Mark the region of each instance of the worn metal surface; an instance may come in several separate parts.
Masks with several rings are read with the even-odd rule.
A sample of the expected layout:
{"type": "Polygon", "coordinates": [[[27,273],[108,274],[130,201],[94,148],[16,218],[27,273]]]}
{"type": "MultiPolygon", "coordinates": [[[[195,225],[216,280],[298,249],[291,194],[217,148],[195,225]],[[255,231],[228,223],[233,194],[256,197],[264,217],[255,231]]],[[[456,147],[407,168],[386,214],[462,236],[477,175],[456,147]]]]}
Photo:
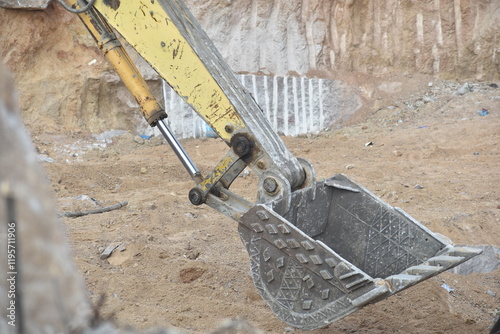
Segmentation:
{"type": "Polygon", "coordinates": [[[96,3],[96,8],[205,120],[233,149],[204,181],[192,190],[191,201],[196,204],[205,203],[239,222],[239,231],[250,255],[251,269],[255,284],[262,296],[280,319],[298,328],[311,329],[322,327],[347,315],[366,305],[380,300],[469,259],[481,252],[467,248],[456,248],[441,239],[401,210],[391,207],[362,187],[340,174],[324,182],[316,183],[313,168],[307,161],[294,158],[265,119],[252,97],[245,91],[185,6],[180,0],[135,3],[103,0],[96,3]],[[225,189],[244,168],[246,164],[259,175],[259,188],[258,201],[263,204],[254,205],[225,189]],[[219,183],[215,193],[210,190],[219,183]],[[263,184],[271,179],[273,185],[263,184]]]}
{"type": "MultiPolygon", "coordinates": [[[[129,91],[135,98],[146,121],[151,125],[155,125],[157,121],[167,116],[163,108],[154,97],[140,72],[130,58],[111,28],[93,8],[78,15],[81,20],[93,37],[102,53],[106,57],[129,91]]],[[[68,4],[77,8],[81,8],[81,6],[85,6],[81,0],[68,0],[68,4]]]]}
{"type": "Polygon", "coordinates": [[[166,123],[164,119],[157,121],[157,125],[164,137],[167,141],[185,168],[193,179],[197,182],[201,179],[201,174],[189,156],[175,136],[174,136],[166,123]]]}
{"type": "Polygon", "coordinates": [[[356,268],[326,246],[312,239],[264,205],[257,205],[242,217],[239,229],[242,239],[246,245],[250,256],[251,269],[256,287],[277,316],[287,323],[299,328],[310,329],[321,327],[356,310],[352,305],[352,300],[363,300],[368,295],[370,300],[384,294],[390,289],[384,284],[380,284],[356,268]]]}
{"type": "Polygon", "coordinates": [[[123,2],[97,1],[95,5],[97,9],[106,19],[139,53],[200,116],[229,144],[231,137],[238,133],[247,133],[255,140],[259,155],[252,156],[252,161],[247,161],[257,174],[261,174],[265,168],[280,171],[293,187],[299,186],[304,180],[303,169],[265,119],[260,108],[250,94],[246,91],[182,1],[169,1],[161,0],[150,2],[123,2]],[[257,168],[259,161],[264,168],[257,168]]]}
{"type": "Polygon", "coordinates": [[[480,253],[480,250],[463,247],[454,247],[423,226],[401,210],[388,205],[364,188],[341,174],[316,185],[316,193],[296,191],[292,195],[290,209],[282,216],[274,211],[280,211],[283,206],[276,202],[273,210],[268,206],[256,205],[240,219],[239,232],[250,256],[251,270],[257,289],[276,315],[286,323],[302,329],[317,329],[342,318],[367,304],[376,302],[461,263],[480,253]]]}
{"type": "Polygon", "coordinates": [[[46,9],[51,0],[0,0],[0,7],[3,8],[20,9],[37,10],[41,10],[46,9]]]}
{"type": "Polygon", "coordinates": [[[200,58],[190,43],[201,43],[203,39],[199,38],[189,41],[185,37],[187,26],[194,24],[182,13],[173,12],[180,17],[172,16],[172,9],[170,5],[162,5],[162,1],[135,2],[97,1],[95,5],[97,9],[106,19],[170,85],[189,104],[203,117],[222,138],[229,141],[230,135],[223,130],[227,123],[231,123],[237,130],[245,126],[243,121],[236,112],[233,105],[218,85],[210,71],[200,58]],[[170,12],[166,12],[166,8],[170,9],[170,12]]]}

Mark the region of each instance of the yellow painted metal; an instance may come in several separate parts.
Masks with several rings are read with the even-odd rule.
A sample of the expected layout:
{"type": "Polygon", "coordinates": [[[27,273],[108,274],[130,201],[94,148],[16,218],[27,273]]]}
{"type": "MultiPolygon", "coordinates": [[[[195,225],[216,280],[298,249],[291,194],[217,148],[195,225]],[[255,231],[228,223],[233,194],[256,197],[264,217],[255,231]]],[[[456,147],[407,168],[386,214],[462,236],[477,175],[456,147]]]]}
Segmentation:
{"type": "Polygon", "coordinates": [[[231,167],[239,158],[235,155],[228,154],[224,157],[217,165],[213,171],[198,185],[204,192],[208,192],[221,178],[231,167]]]}
{"type": "MultiPolygon", "coordinates": [[[[159,120],[167,116],[164,110],[157,101],[150,91],[147,84],[121,44],[117,39],[111,28],[100,16],[97,12],[90,10],[78,15],[83,22],[96,41],[101,50],[121,78],[127,88],[136,99],[140,107],[142,113],[148,123],[153,125],[159,120]]],[[[68,4],[74,5],[78,0],[70,0],[68,4]]]]}
{"type": "Polygon", "coordinates": [[[137,51],[169,84],[225,141],[229,142],[232,132],[245,127],[244,122],[202,61],[174,24],[169,16],[158,1],[121,1],[97,0],[94,7],[101,13],[108,23],[116,29],[137,51]]]}

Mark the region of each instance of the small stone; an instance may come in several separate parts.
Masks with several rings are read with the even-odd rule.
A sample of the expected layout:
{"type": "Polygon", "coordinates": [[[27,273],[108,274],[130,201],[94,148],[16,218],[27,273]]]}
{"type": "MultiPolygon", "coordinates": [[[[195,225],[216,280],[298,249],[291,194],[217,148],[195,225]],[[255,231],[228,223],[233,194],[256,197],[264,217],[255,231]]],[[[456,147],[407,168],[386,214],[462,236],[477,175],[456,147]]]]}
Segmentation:
{"type": "Polygon", "coordinates": [[[496,293],[495,292],[491,290],[487,290],[487,294],[492,295],[490,296],[496,297],[496,293]]]}
{"type": "Polygon", "coordinates": [[[402,152],[398,150],[394,150],[396,151],[393,151],[393,154],[398,157],[402,156],[402,152]]]}
{"type": "Polygon", "coordinates": [[[481,153],[477,152],[474,152],[473,155],[475,156],[477,156],[481,153]]]}
{"type": "Polygon", "coordinates": [[[352,164],[350,164],[345,167],[348,171],[349,170],[352,169],[356,166],[352,164]]]}
{"type": "Polygon", "coordinates": [[[200,252],[196,250],[192,250],[188,252],[184,255],[189,259],[191,260],[195,260],[199,257],[200,253],[200,252]]]}
{"type": "Polygon", "coordinates": [[[417,184],[413,187],[416,189],[424,189],[424,186],[417,184]]]}
{"type": "Polygon", "coordinates": [[[368,126],[365,125],[364,127],[363,125],[361,129],[364,130],[368,129],[368,126]]]}
{"type": "Polygon", "coordinates": [[[157,146],[162,145],[164,141],[163,137],[159,136],[155,136],[153,137],[152,137],[148,140],[148,144],[152,146],[157,146]]]}
{"type": "Polygon", "coordinates": [[[137,135],[134,138],[134,140],[137,144],[142,145],[145,143],[145,139],[137,135]]]}
{"type": "Polygon", "coordinates": [[[38,154],[37,157],[37,161],[42,162],[54,163],[55,161],[55,160],[47,156],[40,154],[38,154]]]}
{"type": "Polygon", "coordinates": [[[146,174],[147,173],[147,169],[144,167],[142,167],[140,171],[142,175],[143,174],[146,174]]]}
{"type": "Polygon", "coordinates": [[[466,83],[459,88],[457,90],[455,93],[457,95],[463,95],[471,91],[471,88],[467,81],[466,83]]]}
{"type": "Polygon", "coordinates": [[[428,85],[428,87],[432,87],[433,86],[433,82],[429,82],[428,85]]]}
{"type": "Polygon", "coordinates": [[[185,216],[188,218],[193,219],[198,217],[197,215],[189,212],[185,213],[185,216]]]}
{"type": "Polygon", "coordinates": [[[365,142],[365,146],[368,146],[366,147],[371,146],[374,144],[372,143],[374,142],[370,141],[366,143],[365,142]]]}
{"type": "Polygon", "coordinates": [[[295,330],[293,328],[289,327],[285,327],[284,331],[287,332],[292,332],[295,330]]]}
{"type": "Polygon", "coordinates": [[[116,242],[108,245],[102,253],[101,252],[100,258],[103,259],[103,260],[108,258],[112,253],[115,249],[121,245],[121,243],[116,243],[116,242]]]}

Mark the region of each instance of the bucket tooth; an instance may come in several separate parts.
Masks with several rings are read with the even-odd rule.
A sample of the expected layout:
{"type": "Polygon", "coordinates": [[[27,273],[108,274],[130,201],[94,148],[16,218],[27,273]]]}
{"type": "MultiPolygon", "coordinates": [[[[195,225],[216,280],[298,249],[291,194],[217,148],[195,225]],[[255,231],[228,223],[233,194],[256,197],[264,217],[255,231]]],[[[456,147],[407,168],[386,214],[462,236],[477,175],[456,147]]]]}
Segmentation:
{"type": "Polygon", "coordinates": [[[390,291],[387,284],[384,280],[383,282],[379,282],[375,286],[375,288],[355,299],[351,300],[351,304],[356,308],[360,308],[366,305],[383,299],[389,295],[390,291]]]}
{"type": "Polygon", "coordinates": [[[417,265],[419,266],[414,266],[409,268],[403,272],[404,274],[415,275],[423,277],[429,276],[435,274],[436,274],[442,270],[442,268],[437,266],[423,265],[417,265]]]}
{"type": "Polygon", "coordinates": [[[415,284],[419,281],[421,280],[421,276],[404,274],[400,274],[398,275],[394,275],[387,278],[386,279],[386,280],[389,284],[391,287],[391,292],[395,292],[400,291],[410,286],[415,284]]]}
{"type": "Polygon", "coordinates": [[[469,247],[452,247],[450,251],[448,253],[449,256],[454,256],[468,258],[478,255],[482,253],[482,251],[483,250],[469,247]]]}
{"type": "Polygon", "coordinates": [[[447,269],[459,263],[461,263],[465,261],[465,257],[458,257],[454,256],[440,255],[442,256],[438,256],[428,259],[427,264],[431,266],[435,266],[442,267],[445,269],[447,269]]]}
{"type": "Polygon", "coordinates": [[[386,285],[373,279],[358,269],[321,242],[316,241],[288,222],[269,208],[263,205],[257,205],[244,215],[239,224],[239,233],[249,253],[251,265],[251,271],[256,287],[263,298],[281,320],[295,327],[305,329],[313,329],[322,327],[355,311],[361,306],[386,294],[389,290],[386,285]],[[285,236],[279,228],[277,234],[270,233],[274,229],[267,229],[257,232],[253,227],[256,217],[254,210],[266,210],[269,217],[266,223],[274,225],[285,224],[288,232],[285,236]],[[282,242],[283,238],[287,238],[287,243],[282,242]]]}
{"type": "Polygon", "coordinates": [[[361,278],[345,285],[347,289],[352,290],[354,290],[361,286],[362,284],[366,282],[367,279],[365,278],[361,278]]]}

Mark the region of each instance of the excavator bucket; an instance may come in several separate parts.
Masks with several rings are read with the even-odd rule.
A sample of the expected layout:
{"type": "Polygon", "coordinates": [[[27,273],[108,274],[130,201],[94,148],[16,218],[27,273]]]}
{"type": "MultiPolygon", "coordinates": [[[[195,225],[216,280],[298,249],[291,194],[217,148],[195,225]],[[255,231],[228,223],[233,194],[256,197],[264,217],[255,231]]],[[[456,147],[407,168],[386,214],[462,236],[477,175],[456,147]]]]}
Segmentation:
{"type": "Polygon", "coordinates": [[[478,250],[462,247],[454,247],[400,209],[389,206],[369,191],[343,175],[339,174],[323,182],[316,184],[316,191],[305,193],[297,192],[293,195],[290,209],[283,216],[274,211],[269,205],[256,205],[239,220],[239,232],[250,256],[251,270],[255,285],[263,298],[279,318],[290,325],[303,329],[318,329],[340,319],[368,304],[376,302],[459,264],[482,252],[478,250]]]}
{"type": "MultiPolygon", "coordinates": [[[[401,210],[387,205],[363,187],[342,175],[337,175],[323,182],[315,182],[313,167],[306,160],[294,157],[266,120],[256,101],[244,88],[181,0],[135,2],[96,1],[94,7],[79,15],[140,105],[147,122],[159,128],[197,185],[189,193],[189,200],[196,205],[206,204],[239,222],[239,233],[248,250],[254,282],[260,293],[278,317],[294,327],[305,329],[319,328],[339,319],[370,303],[378,301],[467,260],[481,252],[467,248],[456,248],[427,229],[401,210]],[[159,74],[231,148],[209,175],[203,177],[168,127],[166,115],[149,91],[146,83],[109,26],[114,27],[159,74]],[[259,177],[258,204],[250,203],[229,190],[230,185],[246,167],[252,168],[259,177]]],[[[70,6],[76,6],[81,1],[69,0],[70,6]]]]}

